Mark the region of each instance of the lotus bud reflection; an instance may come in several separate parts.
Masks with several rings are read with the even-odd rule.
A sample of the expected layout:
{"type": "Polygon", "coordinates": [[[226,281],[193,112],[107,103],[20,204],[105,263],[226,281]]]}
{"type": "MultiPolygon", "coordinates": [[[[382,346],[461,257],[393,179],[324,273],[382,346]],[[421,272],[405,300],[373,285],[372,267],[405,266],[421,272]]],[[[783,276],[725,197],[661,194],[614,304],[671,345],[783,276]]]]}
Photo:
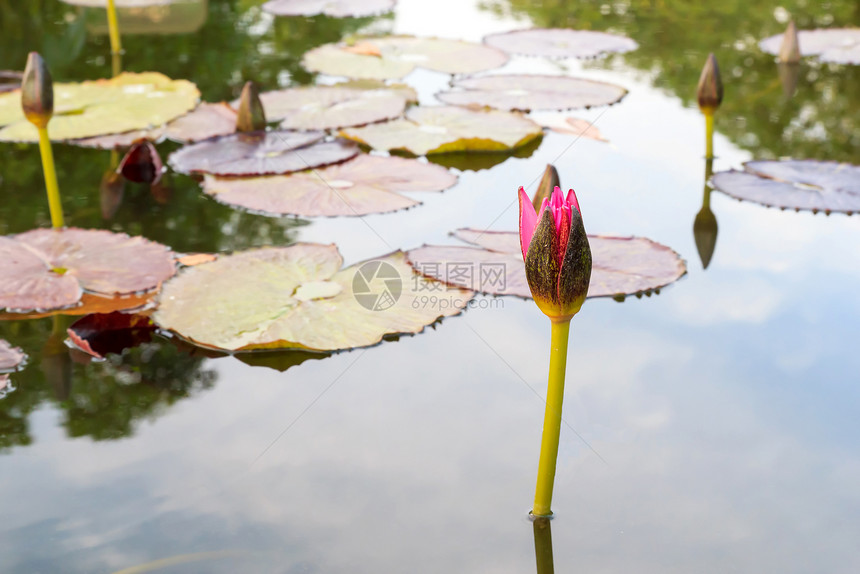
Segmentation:
{"type": "Polygon", "coordinates": [[[792,64],[796,64],[800,62],[801,57],[796,26],[794,21],[790,21],[784,34],[778,56],[778,61],[783,63],[792,64]]]}
{"type": "Polygon", "coordinates": [[[259,90],[254,82],[248,81],[244,86],[241,94],[236,126],[236,132],[250,132],[261,131],[266,128],[266,119],[264,109],[259,96],[259,90]]]}
{"type": "Polygon", "coordinates": [[[52,116],[54,110],[53,95],[53,87],[51,75],[42,57],[37,52],[31,52],[28,57],[21,87],[21,99],[23,111],[26,118],[38,128],[46,128],[52,116]]]}
{"type": "Polygon", "coordinates": [[[555,187],[551,197],[543,200],[539,214],[535,209],[522,187],[519,190],[520,239],[525,264],[527,279],[534,299],[540,309],[554,321],[567,321],[579,311],[587,295],[592,265],[591,253],[576,195],[572,189],[564,196],[559,187],[555,187]]]}
{"type": "Polygon", "coordinates": [[[708,57],[702,71],[697,88],[697,98],[699,107],[702,112],[706,114],[712,114],[721,104],[723,97],[723,88],[718,64],[713,52],[708,57]]]}

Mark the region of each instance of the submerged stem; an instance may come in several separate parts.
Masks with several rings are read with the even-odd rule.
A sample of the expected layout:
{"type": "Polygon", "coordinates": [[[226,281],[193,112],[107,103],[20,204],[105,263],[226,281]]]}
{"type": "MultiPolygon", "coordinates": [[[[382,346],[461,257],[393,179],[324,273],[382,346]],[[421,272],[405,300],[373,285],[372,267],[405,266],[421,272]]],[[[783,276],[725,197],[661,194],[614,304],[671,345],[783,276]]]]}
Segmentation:
{"type": "Polygon", "coordinates": [[[558,451],[561,421],[570,320],[552,321],[551,352],[545,413],[534,507],[532,513],[536,516],[548,516],[552,514],[551,505],[558,451]]]}
{"type": "Polygon", "coordinates": [[[64,220],[55,167],[51,144],[47,129],[46,127],[38,128],[39,136],[39,144],[42,160],[45,181],[47,192],[52,225],[55,229],[64,227],[64,220]]]}
{"type": "Polygon", "coordinates": [[[120,54],[122,50],[117,15],[116,11],[115,0],[107,0],[107,15],[109,28],[109,32],[111,47],[112,54],[120,54]]]}

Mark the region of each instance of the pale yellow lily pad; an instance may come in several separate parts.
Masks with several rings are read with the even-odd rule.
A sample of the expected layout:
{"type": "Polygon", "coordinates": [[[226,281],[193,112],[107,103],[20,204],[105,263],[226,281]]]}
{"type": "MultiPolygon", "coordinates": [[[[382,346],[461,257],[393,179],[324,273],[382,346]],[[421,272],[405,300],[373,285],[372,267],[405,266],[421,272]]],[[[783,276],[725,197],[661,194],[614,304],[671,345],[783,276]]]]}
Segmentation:
{"type": "Polygon", "coordinates": [[[445,289],[439,282],[419,275],[409,266],[402,251],[341,269],[342,259],[335,245],[297,244],[282,248],[263,248],[221,257],[216,261],[188,268],[164,285],[153,320],[159,325],[200,346],[229,351],[290,348],[321,351],[331,351],[374,345],[388,335],[418,333],[441,317],[459,314],[474,295],[473,291],[457,288],[445,289]]]}
{"type": "MultiPolygon", "coordinates": [[[[49,133],[52,139],[59,141],[85,138],[151,128],[163,125],[195,108],[201,95],[195,85],[187,80],[172,80],[159,72],[124,73],[112,79],[89,81],[78,83],[54,83],[54,115],[49,124],[49,133]]],[[[0,95],[0,126],[5,126],[0,132],[0,141],[37,142],[39,137],[36,128],[25,119],[21,107],[21,90],[16,90],[0,95]]]]}
{"type": "Polygon", "coordinates": [[[506,151],[520,147],[542,136],[543,132],[540,126],[520,114],[493,110],[474,110],[453,106],[415,107],[408,111],[404,119],[356,128],[341,130],[341,135],[377,150],[404,151],[417,155],[467,151],[490,152],[506,151]]]}

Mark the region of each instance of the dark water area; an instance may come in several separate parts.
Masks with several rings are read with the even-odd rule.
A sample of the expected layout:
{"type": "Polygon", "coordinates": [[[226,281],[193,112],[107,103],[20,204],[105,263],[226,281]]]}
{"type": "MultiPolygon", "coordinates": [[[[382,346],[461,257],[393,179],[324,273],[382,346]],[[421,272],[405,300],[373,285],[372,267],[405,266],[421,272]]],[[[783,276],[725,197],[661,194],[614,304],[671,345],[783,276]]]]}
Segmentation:
{"type": "MultiPolygon", "coordinates": [[[[534,188],[548,162],[557,165],[563,186],[576,189],[589,233],[645,236],[671,247],[685,259],[689,273],[678,282],[650,296],[589,300],[573,321],[551,536],[552,559],[557,572],[860,572],[860,352],[860,216],[773,210],[706,190],[703,121],[694,92],[706,55],[714,51],[723,71],[726,98],[716,116],[715,171],[737,168],[750,159],[790,157],[860,163],[860,67],[803,60],[792,87],[756,43],[796,20],[799,28],[860,26],[858,2],[570,2],[401,0],[393,13],[374,18],[275,18],[261,11],[259,0],[185,0],[123,13],[125,70],[158,72],[195,82],[207,101],[233,100],[248,79],[267,89],[332,80],[301,69],[301,55],[313,47],[361,33],[399,33],[478,40],[490,33],[533,26],[604,30],[628,35],[641,45],[637,51],[584,61],[513,58],[503,72],[564,73],[621,84],[630,92],[619,105],[545,115],[592,120],[610,143],[549,133],[532,150],[455,168],[459,184],[407,211],[361,218],[276,218],[236,211],[203,195],[195,179],[169,172],[163,194],[129,182],[115,216],[104,220],[98,190],[104,173],[116,167],[116,153],[54,145],[67,225],[143,235],[181,252],[225,252],[301,241],[337,244],[347,264],[424,244],[456,244],[449,232],[462,227],[516,230],[516,187],[534,188]],[[705,196],[717,223],[715,248],[706,270],[692,230],[705,196]]],[[[166,559],[144,571],[220,573],[491,572],[545,572],[549,536],[529,522],[544,405],[550,325],[529,300],[480,296],[465,313],[439,322],[418,335],[334,355],[269,355],[257,361],[207,353],[161,336],[99,362],[87,360],[64,344],[71,317],[0,321],[0,337],[24,349],[30,358],[0,399],[0,571],[12,573],[111,573],[166,559]]],[[[51,1],[0,0],[0,69],[22,69],[28,52],[37,49],[50,64],[55,81],[75,81],[111,75],[105,12],[51,1]]],[[[3,143],[0,147],[0,235],[51,226],[37,147],[3,143]]],[[[405,78],[428,106],[451,77],[420,70],[405,78]]],[[[160,143],[162,158],[178,146],[160,143]]]]}

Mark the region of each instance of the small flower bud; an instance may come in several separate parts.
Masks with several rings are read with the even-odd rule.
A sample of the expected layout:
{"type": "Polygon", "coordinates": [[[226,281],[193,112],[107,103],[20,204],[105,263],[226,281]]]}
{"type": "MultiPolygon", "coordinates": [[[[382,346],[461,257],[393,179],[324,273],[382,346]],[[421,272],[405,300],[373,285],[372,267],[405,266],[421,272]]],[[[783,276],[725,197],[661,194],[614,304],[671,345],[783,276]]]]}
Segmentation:
{"type": "Polygon", "coordinates": [[[553,165],[547,163],[547,166],[532,201],[533,206],[536,211],[540,210],[544,199],[549,200],[555,188],[560,186],[560,180],[557,171],[553,165]]]}
{"type": "Polygon", "coordinates": [[[265,130],[266,126],[266,117],[256,84],[249,80],[244,86],[241,94],[236,126],[236,132],[252,132],[265,130]]]}
{"type": "Polygon", "coordinates": [[[796,64],[800,62],[801,57],[796,26],[793,20],[790,21],[784,34],[780,49],[778,56],[778,61],[790,64],[796,64]]]}
{"type": "Polygon", "coordinates": [[[717,60],[712,52],[708,57],[702,71],[697,88],[697,94],[698,104],[701,111],[706,114],[712,114],[721,104],[723,97],[723,87],[717,60]]]}
{"type": "Polygon", "coordinates": [[[53,115],[53,88],[51,75],[42,57],[36,52],[31,52],[28,57],[21,87],[21,97],[22,107],[25,117],[38,128],[45,128],[53,115]]]}

